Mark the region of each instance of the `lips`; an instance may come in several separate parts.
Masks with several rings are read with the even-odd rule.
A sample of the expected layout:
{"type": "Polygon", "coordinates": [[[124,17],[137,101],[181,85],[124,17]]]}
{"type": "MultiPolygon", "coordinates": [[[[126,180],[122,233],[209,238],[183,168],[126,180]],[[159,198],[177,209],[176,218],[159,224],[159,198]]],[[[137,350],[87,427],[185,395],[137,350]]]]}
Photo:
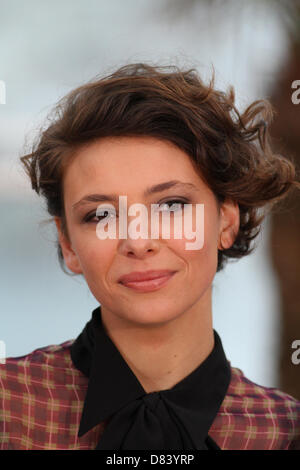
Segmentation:
{"type": "Polygon", "coordinates": [[[118,281],[120,283],[125,284],[133,282],[135,283],[157,279],[166,277],[170,277],[176,271],[166,270],[149,270],[151,271],[137,272],[133,272],[126,275],[120,277],[118,281]]]}
{"type": "Polygon", "coordinates": [[[119,279],[119,283],[124,287],[135,291],[144,293],[149,292],[156,291],[160,289],[164,286],[168,284],[169,280],[172,278],[175,273],[174,271],[166,270],[160,270],[158,271],[134,272],[127,275],[123,276],[119,279]]]}

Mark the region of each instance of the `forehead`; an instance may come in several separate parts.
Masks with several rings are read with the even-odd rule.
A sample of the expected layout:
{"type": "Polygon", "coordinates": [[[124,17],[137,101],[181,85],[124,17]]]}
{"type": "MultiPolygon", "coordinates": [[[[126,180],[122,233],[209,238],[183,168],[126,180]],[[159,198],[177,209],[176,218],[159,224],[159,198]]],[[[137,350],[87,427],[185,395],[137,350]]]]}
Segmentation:
{"type": "Polygon", "coordinates": [[[194,183],[200,186],[204,184],[195,169],[195,165],[186,153],[170,142],[148,137],[112,137],[98,140],[82,148],[78,151],[65,170],[64,177],[64,192],[77,196],[88,191],[97,191],[101,187],[102,192],[112,192],[125,193],[134,190],[138,192],[144,190],[145,186],[156,184],[173,179],[194,183]]]}

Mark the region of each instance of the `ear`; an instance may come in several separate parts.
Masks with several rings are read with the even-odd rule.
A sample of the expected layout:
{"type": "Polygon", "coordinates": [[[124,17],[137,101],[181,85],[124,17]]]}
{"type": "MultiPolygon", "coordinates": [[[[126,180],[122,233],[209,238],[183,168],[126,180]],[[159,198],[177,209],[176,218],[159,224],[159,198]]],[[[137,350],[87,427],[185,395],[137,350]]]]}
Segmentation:
{"type": "Polygon", "coordinates": [[[66,235],[62,232],[61,225],[61,217],[54,217],[55,222],[57,229],[59,242],[63,255],[66,266],[74,273],[79,274],[83,273],[77,256],[77,255],[73,249],[71,243],[68,239],[66,235]]]}
{"type": "Polygon", "coordinates": [[[233,244],[239,230],[240,220],[239,204],[229,199],[226,199],[222,204],[220,210],[220,225],[219,236],[218,249],[221,250],[230,248],[233,244]]]}

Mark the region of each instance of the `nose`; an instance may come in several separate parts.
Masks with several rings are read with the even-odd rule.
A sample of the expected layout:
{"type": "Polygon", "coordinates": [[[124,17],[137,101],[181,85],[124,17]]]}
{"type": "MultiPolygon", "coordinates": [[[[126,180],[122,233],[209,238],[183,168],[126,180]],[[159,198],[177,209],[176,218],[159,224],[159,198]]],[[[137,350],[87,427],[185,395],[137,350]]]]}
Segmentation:
{"type": "Polygon", "coordinates": [[[145,239],[141,238],[136,239],[128,238],[126,239],[119,240],[119,253],[124,256],[129,257],[141,259],[158,253],[160,249],[160,244],[158,239],[153,239],[149,238],[145,239]]]}

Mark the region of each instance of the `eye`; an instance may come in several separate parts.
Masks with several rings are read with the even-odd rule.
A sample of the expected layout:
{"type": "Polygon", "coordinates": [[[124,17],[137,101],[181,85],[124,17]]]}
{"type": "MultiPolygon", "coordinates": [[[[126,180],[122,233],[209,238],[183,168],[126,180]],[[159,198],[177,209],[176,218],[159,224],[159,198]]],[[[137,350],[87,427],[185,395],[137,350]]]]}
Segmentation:
{"type": "Polygon", "coordinates": [[[95,210],[92,212],[87,214],[83,219],[83,222],[88,223],[98,223],[102,221],[103,219],[107,220],[113,216],[114,216],[114,213],[109,211],[110,210],[104,210],[103,213],[103,215],[97,215],[95,210]],[[97,220],[92,220],[95,218],[97,220]]]}
{"type": "Polygon", "coordinates": [[[174,212],[179,210],[183,210],[183,206],[189,201],[183,201],[178,199],[174,199],[172,200],[166,201],[161,203],[160,206],[159,210],[161,211],[164,210],[170,210],[171,208],[171,212],[174,212]]]}

